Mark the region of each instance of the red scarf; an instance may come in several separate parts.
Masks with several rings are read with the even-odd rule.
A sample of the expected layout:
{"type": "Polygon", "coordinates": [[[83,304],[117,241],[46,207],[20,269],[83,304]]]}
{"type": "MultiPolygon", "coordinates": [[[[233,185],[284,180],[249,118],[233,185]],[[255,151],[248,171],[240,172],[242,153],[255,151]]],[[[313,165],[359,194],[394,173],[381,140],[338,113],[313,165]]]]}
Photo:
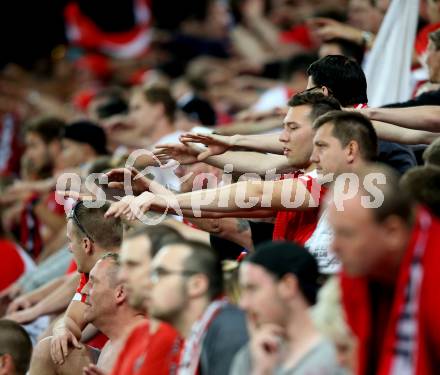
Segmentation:
{"type": "Polygon", "coordinates": [[[372,348],[371,342],[372,334],[378,328],[372,326],[371,305],[368,280],[361,278],[351,278],[343,274],[341,276],[342,300],[349,324],[358,339],[358,375],[365,375],[367,371],[370,350],[378,351],[378,360],[377,367],[374,373],[380,375],[429,375],[438,373],[437,365],[440,358],[440,326],[438,322],[439,300],[436,296],[440,274],[440,240],[438,236],[440,229],[440,222],[426,210],[421,208],[417,210],[416,222],[412,231],[411,239],[400,268],[389,318],[385,325],[384,339],[379,347],[372,348]]]}

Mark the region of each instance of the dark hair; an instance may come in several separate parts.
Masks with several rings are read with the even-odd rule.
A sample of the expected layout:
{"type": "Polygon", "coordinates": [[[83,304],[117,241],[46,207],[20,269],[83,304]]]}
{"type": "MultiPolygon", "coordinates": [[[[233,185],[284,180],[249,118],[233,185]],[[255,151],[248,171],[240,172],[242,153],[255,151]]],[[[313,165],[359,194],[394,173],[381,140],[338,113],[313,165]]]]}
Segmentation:
{"type": "Polygon", "coordinates": [[[286,274],[292,274],[297,278],[299,287],[306,301],[311,305],[316,304],[317,293],[320,287],[320,277],[317,262],[307,249],[302,246],[292,242],[280,241],[269,241],[257,246],[256,251],[244,259],[244,262],[249,262],[261,266],[268,272],[273,275],[276,279],[281,280],[286,274]]]}
{"type": "Polygon", "coordinates": [[[79,120],[68,124],[64,129],[63,138],[71,140],[80,143],[87,144],[94,150],[97,155],[108,155],[107,144],[107,138],[105,133],[102,127],[95,123],[91,121],[87,120],[79,120]]]}
{"type": "Polygon", "coordinates": [[[315,120],[313,126],[316,130],[328,123],[333,124],[332,135],[340,141],[342,147],[346,147],[350,141],[356,141],[359,147],[360,153],[365,161],[373,161],[377,158],[378,142],[375,130],[370,120],[360,113],[344,111],[331,111],[321,116],[315,120]]]}
{"type": "Polygon", "coordinates": [[[11,355],[17,374],[24,375],[28,372],[32,351],[32,344],[28,334],[22,326],[12,320],[0,319],[0,350],[1,354],[7,354],[11,355]]]}
{"type": "MultiPolygon", "coordinates": [[[[385,178],[386,183],[382,184],[376,184],[375,188],[379,190],[383,195],[383,202],[378,208],[372,208],[375,220],[380,223],[391,216],[397,216],[409,226],[412,225],[414,218],[414,200],[409,191],[402,189],[399,183],[400,177],[394,169],[382,164],[375,163],[360,168],[357,172],[360,181],[365,181],[366,176],[373,174],[382,174],[385,178]]],[[[359,183],[359,194],[368,198],[375,199],[371,192],[366,189],[363,183],[359,183]]]]}
{"type": "Polygon", "coordinates": [[[108,218],[104,216],[110,205],[107,201],[101,207],[93,208],[88,208],[81,201],[74,208],[76,218],[83,228],[79,227],[75,219],[72,220],[78,233],[84,234],[101,247],[108,250],[118,248],[121,246],[123,231],[121,219],[112,217],[108,218]],[[83,229],[86,233],[82,233],[83,229]]]}
{"type": "Polygon", "coordinates": [[[299,54],[292,57],[285,61],[282,66],[281,71],[281,78],[286,81],[290,80],[292,75],[297,72],[303,72],[306,76],[308,68],[312,63],[318,59],[318,57],[316,54],[306,53],[302,53],[304,54],[299,54]]]}
{"type": "Polygon", "coordinates": [[[96,114],[99,119],[105,119],[118,114],[124,114],[128,112],[128,105],[124,90],[121,88],[116,86],[114,87],[104,88],[96,94],[93,100],[99,100],[100,102],[96,107],[96,114]]]}
{"type": "Polygon", "coordinates": [[[330,111],[335,110],[339,110],[341,107],[338,101],[334,98],[326,96],[323,93],[306,90],[293,96],[288,102],[288,106],[293,107],[304,105],[310,105],[312,109],[310,113],[310,119],[313,121],[318,117],[330,111]]]}
{"type": "Polygon", "coordinates": [[[176,102],[172,96],[170,90],[166,88],[162,87],[148,87],[150,88],[143,89],[142,93],[147,101],[152,104],[156,104],[159,103],[163,105],[164,109],[166,115],[170,121],[174,121],[175,117],[176,108],[177,108],[176,102]]]}
{"type": "Polygon", "coordinates": [[[321,87],[324,86],[329,89],[334,97],[340,102],[343,107],[347,106],[367,102],[367,84],[365,75],[361,67],[358,63],[347,57],[339,55],[330,55],[322,58],[310,65],[307,74],[312,77],[314,84],[321,87]]]}
{"type": "Polygon", "coordinates": [[[429,40],[431,40],[432,41],[434,45],[436,50],[440,50],[440,28],[435,31],[429,34],[429,40]]]}
{"type": "Polygon", "coordinates": [[[423,153],[423,159],[425,163],[425,164],[434,165],[440,167],[440,137],[439,137],[427,147],[423,153]]]}
{"type": "Polygon", "coordinates": [[[362,63],[364,56],[364,47],[356,43],[346,39],[340,38],[334,38],[332,39],[326,40],[321,44],[334,44],[338,46],[341,50],[342,55],[346,57],[350,58],[357,62],[360,66],[362,63]]]}
{"type": "Polygon", "coordinates": [[[179,242],[184,240],[180,233],[175,229],[163,224],[152,226],[141,226],[137,228],[127,231],[124,235],[124,239],[130,239],[135,238],[141,236],[145,237],[151,244],[150,252],[150,256],[154,257],[162,247],[169,245],[169,244],[179,242]]]}
{"type": "Polygon", "coordinates": [[[440,217],[440,168],[429,166],[418,166],[407,171],[401,178],[400,183],[402,190],[408,191],[413,197],[416,200],[420,203],[426,205],[436,216],[440,217]]]}
{"type": "Polygon", "coordinates": [[[51,116],[43,116],[35,119],[28,123],[25,128],[26,133],[30,132],[35,133],[47,144],[55,140],[61,140],[63,135],[64,130],[66,123],[62,120],[58,118],[51,116]]]}
{"type": "Polygon", "coordinates": [[[211,247],[201,242],[195,241],[182,241],[177,244],[190,248],[191,252],[184,262],[184,268],[193,272],[201,273],[207,276],[209,283],[208,291],[207,292],[210,299],[212,300],[220,296],[224,292],[222,263],[219,256],[211,247]]]}

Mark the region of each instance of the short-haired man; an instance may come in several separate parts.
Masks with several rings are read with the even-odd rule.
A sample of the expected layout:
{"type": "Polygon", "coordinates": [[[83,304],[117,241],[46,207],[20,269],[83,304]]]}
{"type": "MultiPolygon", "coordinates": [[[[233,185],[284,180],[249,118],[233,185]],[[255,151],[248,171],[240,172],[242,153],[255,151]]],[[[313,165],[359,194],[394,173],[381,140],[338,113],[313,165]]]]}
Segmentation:
{"type": "Polygon", "coordinates": [[[178,373],[185,374],[198,374],[221,375],[228,374],[231,363],[236,352],[245,344],[248,339],[244,314],[234,306],[226,302],[222,297],[223,293],[223,274],[220,260],[218,256],[211,248],[204,244],[191,241],[183,241],[163,247],[153,259],[152,263],[149,290],[149,311],[152,317],[171,324],[185,340],[178,367],[178,373]]]}
{"type": "Polygon", "coordinates": [[[339,369],[337,363],[335,350],[331,342],[322,336],[312,322],[309,308],[316,303],[316,295],[320,286],[318,267],[315,259],[306,249],[293,243],[281,242],[261,244],[255,252],[245,259],[240,268],[240,283],[241,287],[240,306],[246,313],[251,332],[251,341],[236,355],[230,375],[253,374],[337,374],[339,369]]]}
{"type": "MultiPolygon", "coordinates": [[[[377,137],[372,123],[365,117],[357,113],[340,111],[331,111],[318,118],[313,125],[315,132],[313,153],[310,159],[316,166],[319,175],[324,179],[328,177],[333,184],[344,173],[351,173],[366,164],[375,160],[377,155],[377,137]]],[[[310,238],[304,243],[307,247],[313,249],[320,268],[334,271],[329,273],[334,273],[339,270],[340,265],[339,261],[329,247],[333,237],[333,231],[328,222],[328,210],[324,208],[321,213],[317,226],[310,238]]],[[[337,194],[330,194],[330,199],[338,199],[337,194]]]]}
{"type": "Polygon", "coordinates": [[[91,362],[95,362],[98,354],[99,356],[97,366],[107,371],[111,369],[115,360],[129,333],[135,326],[144,320],[144,315],[135,310],[129,306],[126,293],[122,284],[118,281],[119,257],[117,253],[108,253],[94,265],[89,275],[89,279],[82,292],[85,297],[84,319],[91,323],[109,338],[101,353],[89,346],[81,345],[76,342],[74,350],[70,351],[63,364],[54,364],[49,353],[51,338],[43,339],[36,347],[32,358],[29,375],[78,374],[91,362]]]}
{"type": "Polygon", "coordinates": [[[25,375],[28,371],[32,350],[32,343],[26,331],[17,323],[10,320],[2,319],[0,322],[0,375],[25,375]]]}
{"type": "Polygon", "coordinates": [[[331,111],[320,117],[315,121],[313,125],[316,132],[314,139],[314,149],[311,157],[311,161],[316,164],[318,172],[323,175],[331,173],[338,175],[342,173],[352,172],[365,164],[375,161],[377,157],[377,147],[378,142],[376,133],[372,124],[366,117],[358,113],[341,111],[331,111]]]}
{"type": "MultiPolygon", "coordinates": [[[[127,338],[111,372],[111,375],[129,375],[153,373],[159,375],[168,375],[177,361],[180,350],[180,344],[177,333],[172,327],[167,324],[156,321],[148,317],[148,288],[151,259],[161,247],[171,242],[175,242],[182,239],[179,233],[173,229],[164,225],[144,226],[125,233],[121,251],[121,265],[118,279],[123,283],[128,295],[128,302],[132,308],[147,315],[147,319],[135,327],[127,338]]],[[[92,363],[84,372],[88,375],[100,375],[105,373],[92,363]]]]}
{"type": "Polygon", "coordinates": [[[80,284],[74,297],[66,311],[65,315],[55,324],[50,342],[50,346],[47,350],[55,365],[62,366],[69,353],[80,346],[79,342],[82,331],[88,322],[85,316],[86,304],[86,297],[82,291],[88,280],[88,274],[99,259],[108,252],[118,252],[122,241],[122,224],[120,219],[108,219],[103,216],[110,205],[106,204],[99,208],[89,208],[80,200],[72,209],[68,217],[67,228],[67,237],[70,249],[77,264],[77,269],[81,276],[80,284]]]}
{"type": "Polygon", "coordinates": [[[358,340],[357,374],[437,374],[440,357],[440,328],[438,316],[438,280],[440,269],[439,236],[440,222],[426,210],[415,205],[407,192],[399,187],[399,178],[387,168],[375,165],[361,168],[357,173],[360,183],[355,195],[345,200],[343,210],[338,210],[334,202],[329,205],[329,220],[334,230],[333,248],[341,260],[344,272],[341,277],[342,299],[348,323],[358,340]],[[385,176],[386,183],[374,185],[374,194],[362,183],[373,174],[385,176]]]}
{"type": "MultiPolygon", "coordinates": [[[[365,75],[360,65],[354,61],[344,56],[336,55],[329,55],[317,61],[310,66],[308,71],[309,79],[307,89],[317,88],[326,95],[333,96],[338,99],[343,107],[363,108],[367,106],[367,84],[365,75]]],[[[417,165],[415,157],[412,151],[407,147],[396,143],[385,141],[379,141],[378,160],[384,162],[397,170],[402,174],[408,169],[417,165]]]]}
{"type": "MultiPolygon", "coordinates": [[[[134,137],[132,142],[138,142],[136,147],[151,148],[158,144],[178,142],[178,137],[183,133],[175,128],[175,118],[177,105],[169,89],[162,87],[150,87],[148,88],[136,88],[131,95],[129,106],[129,120],[139,134],[134,137]],[[138,143],[143,140],[143,144],[138,143]]],[[[174,190],[179,190],[180,185],[178,179],[170,169],[161,169],[152,167],[150,170],[155,177],[156,181],[174,190]]],[[[144,158],[139,157],[135,164],[138,166],[142,166],[144,158]]],[[[153,161],[151,165],[156,165],[153,161]]],[[[150,163],[150,161],[145,162],[150,163]]]]}

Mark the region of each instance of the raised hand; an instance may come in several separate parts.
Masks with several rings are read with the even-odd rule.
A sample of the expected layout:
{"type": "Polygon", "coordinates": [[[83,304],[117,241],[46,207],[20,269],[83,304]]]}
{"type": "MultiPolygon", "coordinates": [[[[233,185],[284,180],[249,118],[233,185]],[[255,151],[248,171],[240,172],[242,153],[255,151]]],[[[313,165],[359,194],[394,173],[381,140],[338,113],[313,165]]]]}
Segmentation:
{"type": "Polygon", "coordinates": [[[275,324],[265,324],[256,330],[252,336],[250,343],[250,348],[252,357],[254,360],[253,366],[260,371],[256,373],[266,374],[267,373],[272,373],[279,364],[281,357],[281,349],[283,329],[275,324]]]}
{"type": "Polygon", "coordinates": [[[124,216],[126,217],[131,214],[131,203],[134,201],[135,197],[133,196],[124,196],[120,201],[112,203],[110,207],[105,214],[105,217],[117,217],[124,216]]]}
{"type": "Polygon", "coordinates": [[[187,133],[180,136],[180,141],[184,143],[200,143],[205,145],[207,149],[199,153],[198,158],[197,156],[198,161],[202,161],[209,157],[214,155],[218,155],[222,154],[235,145],[236,140],[236,136],[224,136],[212,134],[197,134],[187,133]]]}
{"type": "Polygon", "coordinates": [[[143,175],[136,169],[132,167],[127,168],[120,168],[114,169],[106,173],[108,180],[108,187],[114,189],[126,190],[124,184],[126,176],[128,177],[130,182],[132,191],[134,195],[139,195],[145,191],[148,191],[150,187],[152,181],[148,178],[143,175]]]}
{"type": "Polygon", "coordinates": [[[324,40],[327,40],[335,38],[341,38],[353,41],[353,42],[361,44],[363,40],[362,37],[362,31],[353,27],[329,18],[314,18],[308,21],[309,26],[311,27],[318,36],[324,40]]]}
{"type": "Polygon", "coordinates": [[[182,165],[193,164],[198,162],[198,156],[200,152],[193,147],[189,145],[180,143],[174,144],[165,144],[157,145],[154,151],[154,155],[163,163],[167,163],[172,160],[176,161],[182,165]]]}

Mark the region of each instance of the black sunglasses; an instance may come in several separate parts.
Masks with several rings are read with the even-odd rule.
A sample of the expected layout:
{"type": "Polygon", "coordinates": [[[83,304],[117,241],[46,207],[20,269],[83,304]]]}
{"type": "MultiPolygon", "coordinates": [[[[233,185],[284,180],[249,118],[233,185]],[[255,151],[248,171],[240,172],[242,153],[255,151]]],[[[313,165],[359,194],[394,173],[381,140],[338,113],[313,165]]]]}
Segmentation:
{"type": "Polygon", "coordinates": [[[73,219],[78,228],[85,234],[87,238],[89,238],[93,243],[94,241],[93,239],[84,227],[80,222],[77,216],[77,210],[80,205],[83,204],[83,201],[78,201],[72,208],[68,215],[68,219],[73,219]]]}

